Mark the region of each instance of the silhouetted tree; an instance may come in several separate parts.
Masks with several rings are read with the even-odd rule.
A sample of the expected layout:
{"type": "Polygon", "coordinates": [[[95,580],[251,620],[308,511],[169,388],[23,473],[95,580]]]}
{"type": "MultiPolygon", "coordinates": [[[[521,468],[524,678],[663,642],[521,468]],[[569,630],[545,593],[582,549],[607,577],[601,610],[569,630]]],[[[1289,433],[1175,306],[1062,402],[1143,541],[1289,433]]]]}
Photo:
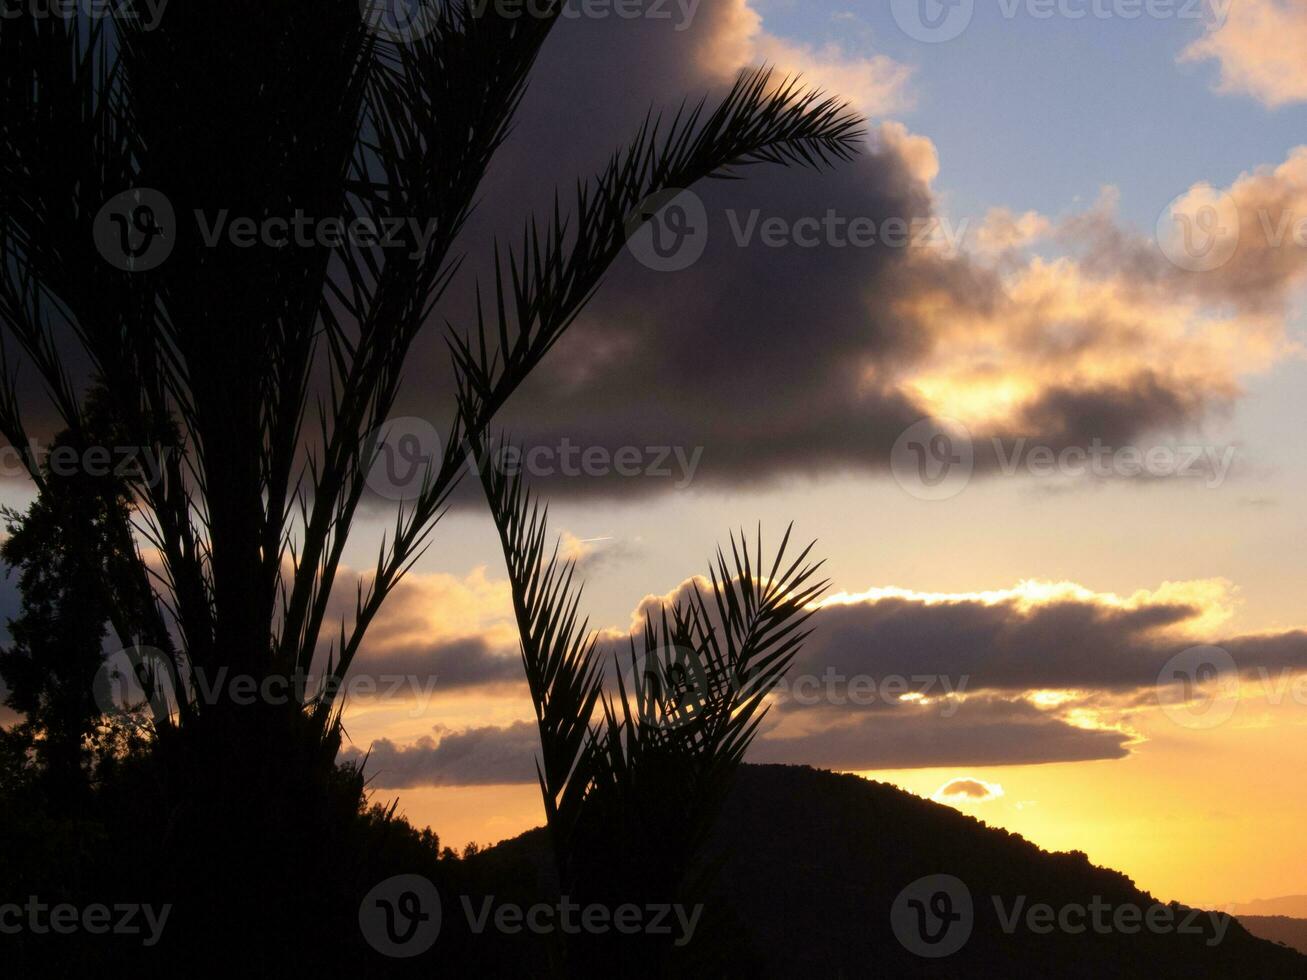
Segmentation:
{"type": "MultiPolygon", "coordinates": [[[[29,447],[33,417],[81,446],[95,443],[82,378],[102,378],[105,409],[121,438],[165,462],[156,478],[127,475],[131,504],[95,514],[124,569],[102,577],[75,630],[87,650],[105,619],[119,647],[143,643],[164,651],[181,681],[175,713],[160,719],[144,796],[152,801],[165,883],[199,928],[237,914],[277,937],[311,923],[330,890],[310,893],[287,869],[312,867],[342,846],[334,814],[355,812],[360,783],[332,766],[341,739],[339,689],[383,603],[425,548],[465,465],[469,448],[572,323],[626,243],[628,220],[656,196],[757,163],[821,165],[853,154],[860,124],[841,104],[750,73],[719,103],[645,120],[626,149],[543,218],[526,217],[520,246],[499,251],[475,324],[446,324],[439,307],[460,266],[458,241],[488,167],[504,140],[538,54],[561,18],[563,3],[546,0],[531,11],[461,0],[427,3],[421,30],[394,35],[355,0],[185,0],[167,5],[157,25],[124,17],[64,19],[26,5],[0,18],[0,434],[22,452],[52,522],[71,521],[29,447]],[[338,632],[327,623],[340,583],[341,559],[380,449],[376,435],[394,409],[410,347],[423,329],[445,333],[456,381],[439,458],[397,517],[338,632]],[[394,229],[389,241],[315,238],[293,248],[273,236],[207,238],[195,214],[261,225],[305,215],[394,229]],[[276,682],[294,698],[246,702],[225,685],[203,700],[185,680],[196,673],[276,682]],[[299,687],[317,659],[328,664],[320,687],[299,687]],[[48,396],[39,408],[30,393],[35,381],[48,396]]],[[[101,557],[90,539],[68,568],[88,576],[101,557]]]]}
{"type": "MultiPolygon", "coordinates": [[[[561,893],[582,904],[690,904],[705,894],[706,880],[693,880],[703,846],[714,826],[732,779],[767,710],[765,701],[787,670],[808,634],[803,628],[827,583],[813,580],[821,564],[807,564],[811,546],[787,562],[788,530],[770,565],[764,565],[760,530],[752,558],[743,535],[731,538],[731,559],[720,551],[709,571],[709,595],[695,587],[683,601],[647,614],[642,633],[630,641],[628,658],[614,657],[616,683],[606,684],[596,639],[580,616],[581,588],[574,580],[575,566],[547,547],[546,513],[532,497],[520,476],[506,476],[481,453],[482,483],[500,535],[511,584],[524,668],[535,709],[542,746],[537,766],[561,893]]],[[[556,953],[561,976],[662,976],[672,952],[672,939],[649,934],[636,937],[578,934],[556,953]]]]}
{"type": "Polygon", "coordinates": [[[135,571],[133,543],[126,533],[132,497],[123,463],[136,466],[139,461],[115,459],[106,447],[120,444],[106,411],[102,388],[88,395],[83,431],[62,433],[54,439],[42,468],[41,493],[24,513],[7,507],[3,514],[8,535],[0,549],[0,558],[17,572],[22,601],[20,615],[8,623],[12,644],[0,652],[0,674],[7,686],[6,704],[24,716],[21,728],[43,786],[54,808],[68,810],[84,802],[89,780],[89,749],[104,730],[92,683],[103,664],[103,645],[112,617],[138,637],[147,630],[153,610],[149,593],[118,588],[118,606],[106,583],[135,571]],[[60,460],[79,460],[76,466],[60,460]]]}
{"type": "MultiPolygon", "coordinates": [[[[332,649],[329,683],[287,711],[243,710],[227,699],[191,706],[181,719],[220,731],[225,753],[267,758],[270,739],[306,707],[318,736],[331,733],[338,686],[383,602],[425,545],[460,472],[468,446],[564,333],[625,243],[627,218],[652,195],[757,162],[818,164],[853,153],[858,123],[838,104],[750,75],[713,112],[686,111],[663,125],[651,119],[595,181],[579,183],[572,210],[529,222],[522,247],[504,254],[483,317],[470,333],[447,329],[464,387],[463,411],[451,411],[443,457],[400,513],[348,626],[333,641],[322,638],[343,550],[379,447],[373,437],[395,403],[407,351],[433,315],[458,267],[455,244],[487,166],[504,138],[535,58],[560,16],[561,3],[545,3],[539,17],[453,0],[421,36],[396,44],[369,31],[353,0],[291,0],[277,4],[197,1],[169,6],[156,30],[143,30],[129,19],[88,23],[20,14],[0,27],[0,269],[0,317],[8,337],[0,429],[16,448],[29,443],[13,362],[15,344],[44,382],[60,420],[74,436],[85,429],[85,407],[71,378],[83,361],[101,376],[118,425],[159,452],[155,419],[176,419],[182,440],[155,484],[135,483],[137,530],[160,557],[155,599],[173,621],[185,662],[205,671],[221,666],[259,678],[308,670],[324,643],[332,649]],[[404,220],[401,246],[205,242],[187,220],[176,220],[167,261],[135,272],[113,268],[97,253],[92,227],[105,202],[134,187],[158,192],[178,217],[219,208],[256,221],[299,214],[404,220]],[[413,226],[435,229],[424,243],[413,226]]],[[[136,206],[119,223],[134,222],[151,216],[136,206]]]]}

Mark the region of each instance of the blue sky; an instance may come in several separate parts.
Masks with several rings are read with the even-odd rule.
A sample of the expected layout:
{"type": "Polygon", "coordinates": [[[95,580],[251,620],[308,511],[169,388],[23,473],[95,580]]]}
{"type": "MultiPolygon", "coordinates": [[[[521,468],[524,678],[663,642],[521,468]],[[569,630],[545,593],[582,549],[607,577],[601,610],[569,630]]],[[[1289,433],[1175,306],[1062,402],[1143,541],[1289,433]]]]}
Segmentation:
{"type": "Polygon", "coordinates": [[[934,45],[909,38],[896,24],[888,2],[850,4],[828,0],[761,0],[755,5],[771,31],[815,44],[838,43],[851,55],[886,55],[916,69],[910,86],[916,107],[900,114],[913,130],[929,135],[939,149],[942,168],[937,184],[953,214],[982,214],[995,205],[1056,215],[1092,201],[1104,183],[1120,187],[1122,217],[1147,230],[1175,195],[1204,179],[1224,187],[1246,169],[1283,160],[1288,150],[1307,140],[1307,106],[1268,109],[1252,98],[1215,92],[1219,71],[1213,62],[1177,64],[1181,52],[1205,30],[1193,19],[1037,19],[1023,11],[1013,18],[1004,16],[999,0],[978,0],[971,25],[956,39],[934,45]]]}

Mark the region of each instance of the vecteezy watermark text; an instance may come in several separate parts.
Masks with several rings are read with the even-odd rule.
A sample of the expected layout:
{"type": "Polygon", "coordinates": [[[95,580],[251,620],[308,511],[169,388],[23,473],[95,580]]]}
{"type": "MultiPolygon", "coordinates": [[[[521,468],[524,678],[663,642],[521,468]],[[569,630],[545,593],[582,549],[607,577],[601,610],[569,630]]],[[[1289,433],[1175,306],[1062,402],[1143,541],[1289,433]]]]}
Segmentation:
{"type": "MultiPolygon", "coordinates": [[[[672,21],[675,31],[684,32],[690,28],[703,0],[565,0],[556,16],[566,20],[639,20],[672,21]]],[[[559,0],[470,0],[473,13],[480,15],[490,11],[505,19],[554,17],[559,0]]]]}
{"type": "MultiPolygon", "coordinates": [[[[695,478],[705,451],[704,446],[632,445],[613,447],[580,444],[565,436],[556,442],[522,446],[491,440],[479,460],[470,453],[466,467],[475,476],[478,466],[487,466],[502,476],[575,479],[640,478],[669,482],[674,490],[686,490],[695,478]]],[[[435,477],[443,463],[441,434],[427,421],[416,416],[390,419],[363,440],[371,460],[366,485],[379,496],[399,500],[415,499],[435,477]]]]}
{"type": "Polygon", "coordinates": [[[1307,674],[1288,665],[1274,671],[1263,663],[1250,671],[1242,671],[1231,653],[1220,646],[1202,645],[1188,648],[1171,657],[1159,672],[1156,687],[1157,700],[1164,714],[1174,723],[1182,727],[1203,730],[1219,727],[1232,718],[1245,698],[1264,700],[1269,706],[1278,707],[1288,701],[1299,706],[1307,705],[1307,674]]]}
{"type": "Polygon", "coordinates": [[[951,717],[960,707],[959,697],[965,693],[970,680],[970,675],[961,675],[957,678],[933,674],[900,675],[890,674],[878,678],[863,674],[848,676],[834,667],[827,667],[822,675],[802,674],[780,678],[773,690],[779,701],[805,707],[820,705],[845,706],[869,706],[877,703],[891,705],[903,702],[940,701],[940,716],[951,717]]]}
{"type": "MultiPolygon", "coordinates": [[[[1085,902],[1048,903],[1031,901],[1028,895],[1005,896],[993,894],[990,899],[998,929],[1009,937],[1023,931],[1038,937],[1058,933],[1069,935],[1177,935],[1202,937],[1209,948],[1222,943],[1232,921],[1230,913],[1207,912],[1174,904],[1121,902],[1094,895],[1085,902]]],[[[934,960],[955,955],[967,945],[976,929],[979,913],[969,885],[953,875],[937,874],[917,879],[904,887],[890,907],[890,926],[902,946],[918,956],[934,960]]]]}
{"type": "MultiPolygon", "coordinates": [[[[671,21],[676,32],[688,30],[692,24],[702,0],[470,0],[469,9],[472,17],[481,18],[490,15],[503,20],[535,19],[653,21],[671,21]]],[[[385,40],[399,44],[412,44],[438,30],[445,15],[443,0],[361,0],[362,16],[368,29],[385,40]]]]}
{"type": "MultiPolygon", "coordinates": [[[[987,440],[997,474],[1008,477],[1025,476],[1037,479],[1200,479],[1208,490],[1223,487],[1237,457],[1237,447],[1200,444],[1111,445],[1096,437],[1087,444],[1054,447],[1026,437],[1007,439],[996,436],[987,440]]],[[[891,472],[903,490],[922,500],[948,500],[965,490],[975,472],[979,446],[965,425],[954,419],[936,417],[919,420],[901,433],[890,452],[891,472]]]]}
{"type": "MultiPolygon", "coordinates": [[[[498,901],[494,895],[477,897],[459,895],[458,903],[470,932],[477,936],[492,932],[511,936],[527,932],[537,935],[603,934],[669,936],[677,948],[691,943],[704,908],[701,903],[688,908],[678,903],[623,904],[612,906],[600,903],[581,904],[564,895],[556,902],[540,902],[528,906],[498,901]]],[[[360,904],[359,925],[364,938],[378,953],[395,958],[411,958],[431,948],[439,937],[443,916],[442,899],[434,883],[421,875],[405,874],[386,879],[371,889],[360,904]]]]}
{"type": "MultiPolygon", "coordinates": [[[[192,211],[194,239],[205,248],[268,249],[298,248],[403,250],[412,259],[424,255],[437,230],[438,219],[396,215],[315,216],[298,209],[287,215],[236,216],[228,209],[192,211]]],[[[153,188],[137,188],[119,193],[104,204],[92,225],[94,244],[105,261],[124,272],[145,272],[162,266],[173,253],[184,229],[168,196],[153,188]]]]}
{"type": "Polygon", "coordinates": [[[409,717],[421,717],[429,706],[439,679],[437,675],[353,672],[343,678],[335,675],[318,675],[298,668],[288,673],[258,677],[233,671],[223,665],[212,671],[183,662],[176,664],[162,651],[152,647],[139,646],[122,649],[106,657],[93,679],[92,694],[99,709],[109,717],[150,713],[157,719],[174,711],[181,699],[193,704],[213,705],[221,702],[238,706],[303,704],[316,697],[342,697],[346,700],[365,699],[401,701],[410,704],[409,717]]]}
{"type": "Polygon", "coordinates": [[[135,30],[152,31],[158,27],[170,0],[0,0],[0,21],[21,18],[72,20],[82,18],[91,21],[114,19],[132,22],[135,30]]]}
{"type": "MultiPolygon", "coordinates": [[[[970,226],[969,218],[954,222],[944,216],[874,216],[842,213],[833,207],[821,215],[790,216],[764,213],[761,208],[748,210],[726,209],[724,215],[731,243],[740,250],[757,246],[772,249],[892,249],[927,248],[955,255],[961,251],[970,226]]],[[[646,198],[628,217],[626,228],[628,249],[643,266],[657,272],[680,272],[696,264],[705,253],[711,236],[709,212],[700,196],[689,189],[668,189],[646,198]]]]}
{"type": "MultiPolygon", "coordinates": [[[[1212,31],[1225,23],[1233,0],[981,0],[992,11],[996,10],[1003,20],[1012,21],[1023,16],[1035,20],[1106,21],[1173,20],[1198,22],[1212,31]]],[[[905,34],[915,40],[927,43],[943,43],[960,37],[972,23],[978,6],[977,0],[891,0],[891,10],[895,21],[905,34]]]]}
{"type": "Polygon", "coordinates": [[[172,904],[163,904],[156,910],[153,905],[139,903],[91,904],[81,907],[69,903],[47,904],[34,895],[28,897],[25,904],[9,903],[0,904],[0,934],[11,935],[27,932],[37,935],[69,935],[79,932],[95,935],[111,934],[117,936],[143,935],[142,946],[153,947],[158,943],[172,909],[172,904]]]}
{"type": "Polygon", "coordinates": [[[170,447],[159,449],[147,446],[100,446],[75,447],[70,445],[47,446],[37,437],[28,441],[26,453],[9,444],[0,446],[0,479],[27,476],[29,463],[52,476],[67,478],[82,476],[101,478],[139,479],[147,487],[157,486],[172,451],[170,447]]]}

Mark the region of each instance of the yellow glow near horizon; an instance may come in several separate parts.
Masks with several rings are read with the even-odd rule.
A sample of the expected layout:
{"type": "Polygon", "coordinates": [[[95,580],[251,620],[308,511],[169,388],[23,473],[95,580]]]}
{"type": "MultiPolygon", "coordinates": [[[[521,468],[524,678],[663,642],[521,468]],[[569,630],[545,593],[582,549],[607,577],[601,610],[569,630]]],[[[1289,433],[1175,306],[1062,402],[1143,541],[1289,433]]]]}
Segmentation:
{"type": "Polygon", "coordinates": [[[889,783],[929,799],[949,780],[968,778],[1003,786],[1003,797],[973,802],[949,801],[958,810],[1024,837],[1048,851],[1083,850],[1094,863],[1122,872],[1156,897],[1216,908],[1234,902],[1302,893],[1307,841],[1301,832],[1301,815],[1307,807],[1307,789],[1297,775],[1307,768],[1307,719],[1302,705],[1288,699],[1280,704],[1244,702],[1232,722],[1213,731],[1192,731],[1171,726],[1159,712],[1141,719],[1149,740],[1126,759],[1031,766],[950,768],[859,772],[864,777],[889,783]]]}

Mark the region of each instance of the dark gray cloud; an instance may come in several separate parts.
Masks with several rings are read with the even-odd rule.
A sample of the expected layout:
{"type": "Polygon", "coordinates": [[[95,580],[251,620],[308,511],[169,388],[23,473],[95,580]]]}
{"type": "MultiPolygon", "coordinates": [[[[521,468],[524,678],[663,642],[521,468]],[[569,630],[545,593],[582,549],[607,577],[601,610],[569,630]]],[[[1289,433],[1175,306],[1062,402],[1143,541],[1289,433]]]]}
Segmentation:
{"type": "MultiPolygon", "coordinates": [[[[881,131],[872,119],[873,139],[861,159],[825,174],[757,168],[743,182],[717,182],[698,187],[709,217],[709,240],[702,259],[675,274],[649,271],[628,254],[619,261],[590,307],[505,411],[501,421],[526,445],[557,448],[565,442],[604,450],[673,446],[703,451],[695,485],[752,485],[786,476],[886,469],[895,439],[932,409],[910,380],[949,358],[969,364],[964,325],[1011,321],[1014,328],[974,361],[978,370],[1020,377],[1040,356],[1065,365],[1066,383],[1041,378],[1012,420],[978,435],[976,463],[979,473],[994,473],[997,462],[988,439],[1034,438],[1053,448],[1132,444],[1158,434],[1189,434],[1239,396],[1237,386],[1200,356],[1181,372],[1138,353],[1154,318],[1195,297],[1262,308],[1283,292],[1289,279],[1251,290],[1250,272],[1225,275],[1199,286],[1168,262],[1150,240],[1122,231],[1108,208],[1066,221],[1056,235],[1087,277],[1112,285],[1112,297],[1067,324],[1057,292],[1014,299],[1004,274],[1013,268],[920,248],[797,246],[738,245],[735,234],[751,220],[838,217],[918,223],[938,217],[922,156],[932,150],[900,130],[881,131]],[[1120,368],[1080,372],[1078,357],[1120,368]]],[[[740,49],[742,3],[703,6],[690,31],[678,32],[659,22],[580,21],[562,26],[542,56],[516,130],[493,169],[485,204],[468,236],[471,273],[482,272],[493,233],[512,241],[525,206],[547,207],[553,188],[595,171],[650,107],[674,107],[684,93],[722,92],[725,62],[704,53],[740,49]]],[[[672,489],[675,479],[559,474],[534,474],[553,494],[633,496],[672,489]]],[[[427,414],[430,402],[418,392],[407,403],[414,414],[427,414]]],[[[443,350],[433,336],[426,360],[443,362],[443,350]]],[[[466,288],[454,323],[469,322],[466,288]]]]}
{"type": "MultiPolygon", "coordinates": [[[[829,710],[825,728],[798,736],[781,736],[774,730],[762,734],[748,754],[749,761],[807,764],[838,769],[916,768],[959,765],[992,766],[1125,758],[1128,736],[1118,732],[1079,728],[1050,715],[1021,700],[987,698],[965,702],[955,714],[943,718],[936,707],[903,704],[890,711],[853,716],[829,710]]],[[[385,738],[374,742],[366,756],[365,770],[375,787],[388,789],[428,786],[520,784],[537,782],[533,762],[538,752],[538,734],[534,724],[524,722],[505,727],[485,727],[424,738],[404,748],[385,738]]],[[[364,762],[365,752],[353,747],[342,754],[341,761],[364,762]]]]}
{"type": "MultiPolygon", "coordinates": [[[[798,763],[841,769],[890,769],[972,765],[992,766],[1117,759],[1130,754],[1131,734],[1113,727],[1085,727],[1072,721],[1074,709],[1111,716],[1157,705],[1158,678],[1170,658],[1198,641],[1177,639],[1177,628],[1193,628],[1205,609],[1184,602],[1139,600],[1127,605],[1090,594],[1072,592],[1035,602],[932,599],[896,596],[823,608],[814,619],[816,629],[778,692],[778,703],[749,755],[752,761],[798,763]],[[1040,702],[1028,696],[1037,690],[1084,691],[1069,701],[1040,702]],[[915,692],[925,699],[900,699],[915,692]]],[[[522,750],[528,762],[535,750],[534,728],[517,725],[504,729],[478,729],[403,749],[381,742],[372,772],[387,768],[385,779],[451,783],[470,773],[476,782],[496,782],[515,772],[523,783],[534,780],[530,767],[514,769],[509,757],[522,750]]],[[[1307,631],[1234,637],[1221,643],[1246,676],[1307,671],[1307,631]]],[[[468,683],[502,683],[499,674],[474,662],[466,666],[468,683]]],[[[421,652],[398,654],[395,663],[421,652]]],[[[687,581],[678,596],[695,587],[687,581]]]]}
{"type": "MultiPolygon", "coordinates": [[[[1019,265],[988,265],[971,252],[948,255],[920,248],[852,247],[824,241],[815,247],[738,246],[734,231],[753,219],[824,219],[919,222],[937,218],[929,143],[873,118],[867,153],[827,174],[754,167],[742,182],[712,182],[698,188],[709,214],[709,239],[703,259],[679,273],[654,273],[626,254],[618,261],[596,299],[498,421],[519,440],[533,447],[639,448],[650,465],[661,446],[702,453],[695,486],[761,484],[783,476],[885,471],[895,439],[910,425],[935,410],[913,381],[946,362],[1023,380],[1044,360],[1059,370],[1033,383],[1025,405],[999,430],[976,436],[1032,437],[1052,447],[1126,444],[1153,434],[1187,434],[1238,397],[1237,370],[1160,341],[1149,364],[1151,323],[1189,300],[1274,311],[1301,268],[1282,255],[1241,254],[1220,274],[1195,277],[1169,264],[1150,240],[1123,231],[1107,208],[1063,222],[1054,237],[1077,257],[1084,278],[1108,283],[1111,300],[1066,319],[1064,298],[1053,294],[1013,298],[1006,275],[1019,265]],[[1012,327],[980,342],[975,355],[966,348],[971,334],[1011,323],[1012,327]]],[[[785,47],[755,46],[757,22],[745,0],[722,0],[699,6],[687,30],[682,19],[577,18],[560,24],[542,54],[511,137],[494,163],[459,250],[468,258],[440,313],[412,354],[406,391],[394,414],[420,416],[446,432],[452,407],[443,322],[470,327],[474,280],[487,277],[493,241],[516,242],[528,212],[546,213],[558,187],[566,211],[575,179],[595,174],[653,110],[674,113],[685,98],[720,97],[736,69],[766,53],[784,57],[785,47]]],[[[566,474],[557,469],[535,478],[552,495],[600,494],[625,498],[677,488],[680,475],[566,474]]],[[[978,470],[993,473],[995,462],[984,441],[977,446],[978,470]]],[[[467,480],[456,500],[474,502],[477,489],[467,480]]],[[[952,216],[979,227],[983,215],[952,216]]]]}
{"type": "Polygon", "coordinates": [[[486,727],[441,734],[440,738],[426,737],[411,746],[401,747],[388,739],[377,740],[366,753],[358,748],[346,749],[340,756],[340,762],[366,762],[365,770],[375,787],[387,789],[427,786],[469,786],[532,783],[537,781],[533,761],[538,750],[538,733],[535,725],[523,722],[505,728],[486,727]]]}
{"type": "MultiPolygon", "coordinates": [[[[905,249],[738,246],[735,233],[752,214],[791,221],[836,210],[846,217],[928,217],[930,194],[895,148],[886,146],[828,173],[753,167],[742,181],[716,181],[697,187],[709,214],[708,248],[694,267],[673,273],[652,272],[627,253],[621,257],[586,312],[503,414],[503,425],[529,446],[559,447],[564,441],[614,452],[623,446],[704,448],[697,479],[721,483],[764,479],[777,473],[860,465],[923,414],[908,399],[885,384],[869,384],[864,374],[879,361],[907,359],[923,340],[882,310],[907,257],[905,249]]],[[[683,96],[721,95],[732,74],[705,62],[705,54],[740,31],[734,15],[740,3],[703,6],[691,30],[679,34],[662,23],[576,22],[559,28],[539,64],[515,131],[493,168],[483,206],[467,233],[471,272],[482,271],[493,234],[514,240],[527,207],[548,207],[553,188],[598,171],[653,107],[675,111],[683,96]]],[[[672,488],[675,478],[574,477],[541,475],[553,492],[633,495],[672,488]]],[[[446,358],[440,338],[431,336],[423,359],[438,369],[446,358]]],[[[427,392],[414,391],[405,411],[427,414],[427,392]]],[[[470,301],[465,287],[454,323],[470,322],[470,301]]]]}
{"type": "Polygon", "coordinates": [[[957,766],[995,766],[1112,759],[1128,756],[1128,736],[1119,732],[1076,727],[1020,699],[982,698],[963,701],[952,715],[941,712],[937,705],[898,705],[889,711],[865,712],[852,716],[843,711],[825,709],[827,725],[792,737],[770,732],[759,739],[748,756],[751,762],[803,763],[823,767],[860,770],[957,766]]]}
{"type": "Polygon", "coordinates": [[[389,647],[365,649],[352,665],[350,676],[399,676],[431,680],[436,691],[476,688],[489,690],[512,686],[524,686],[523,669],[518,652],[498,650],[480,636],[423,644],[405,644],[389,647]]]}
{"type": "Polygon", "coordinates": [[[941,788],[936,795],[940,797],[957,797],[975,800],[982,800],[991,798],[994,794],[993,788],[987,784],[973,779],[958,779],[950,782],[941,788]]]}
{"type": "MultiPolygon", "coordinates": [[[[878,601],[825,607],[814,618],[815,629],[791,673],[821,676],[832,670],[842,677],[945,677],[968,692],[1088,689],[1118,693],[1154,688],[1163,667],[1173,656],[1198,642],[1177,639],[1163,629],[1191,622],[1202,610],[1182,604],[1158,603],[1125,608],[1088,600],[1064,599],[1023,608],[1015,601],[992,603],[969,600],[929,603],[903,598],[885,598],[878,601]]],[[[1213,641],[1229,650],[1242,672],[1307,669],[1307,633],[1288,633],[1213,641]]],[[[784,710],[801,710],[804,705],[790,700],[784,710]]]]}

